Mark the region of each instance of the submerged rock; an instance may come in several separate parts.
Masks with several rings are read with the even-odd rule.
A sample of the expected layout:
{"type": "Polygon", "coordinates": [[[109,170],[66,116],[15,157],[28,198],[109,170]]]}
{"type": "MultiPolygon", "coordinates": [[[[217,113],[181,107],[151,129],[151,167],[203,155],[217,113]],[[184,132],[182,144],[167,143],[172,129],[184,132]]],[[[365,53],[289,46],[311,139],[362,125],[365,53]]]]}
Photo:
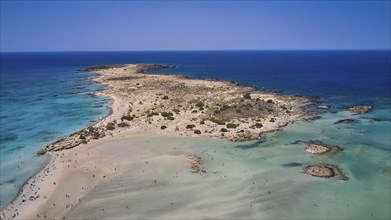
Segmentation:
{"type": "Polygon", "coordinates": [[[348,180],[348,176],[347,178],[343,173],[342,170],[337,167],[337,166],[329,164],[317,164],[313,165],[309,165],[305,167],[304,166],[303,172],[306,174],[316,177],[327,178],[331,178],[341,180],[348,180]]]}
{"type": "Polygon", "coordinates": [[[195,155],[188,155],[187,157],[186,155],[186,160],[191,164],[192,172],[193,173],[197,173],[201,174],[206,173],[206,171],[202,166],[201,168],[202,159],[199,157],[195,155]]]}
{"type": "Polygon", "coordinates": [[[302,163],[292,162],[290,163],[286,163],[281,165],[284,167],[296,167],[304,165],[302,163]]]}
{"type": "Polygon", "coordinates": [[[337,121],[333,124],[342,124],[347,123],[345,124],[354,123],[358,122],[358,120],[356,119],[342,119],[337,121]]]}
{"type": "Polygon", "coordinates": [[[372,107],[368,105],[356,105],[358,106],[353,106],[346,109],[348,111],[352,113],[358,114],[370,112],[372,109],[372,107]]]}

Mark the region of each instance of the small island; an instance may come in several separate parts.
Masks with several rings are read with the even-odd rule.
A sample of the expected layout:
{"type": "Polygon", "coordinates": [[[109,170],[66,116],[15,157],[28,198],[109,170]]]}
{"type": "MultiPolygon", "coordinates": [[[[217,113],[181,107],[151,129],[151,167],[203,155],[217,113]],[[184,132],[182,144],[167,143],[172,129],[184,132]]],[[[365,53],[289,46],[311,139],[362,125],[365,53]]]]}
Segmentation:
{"type": "Polygon", "coordinates": [[[305,167],[304,166],[303,172],[306,174],[316,177],[327,178],[331,178],[341,180],[348,180],[348,176],[347,178],[343,173],[341,169],[334,165],[326,164],[318,164],[316,165],[309,165],[305,167]]]}
{"type": "Polygon", "coordinates": [[[344,151],[343,150],[341,147],[327,144],[320,141],[312,141],[308,142],[305,148],[305,151],[312,154],[325,154],[327,153],[334,154],[340,151],[344,151]]]}
{"type": "Polygon", "coordinates": [[[51,151],[59,151],[72,148],[82,144],[86,144],[101,139],[107,139],[113,137],[124,137],[131,134],[166,134],[188,136],[196,136],[224,138],[233,141],[245,141],[259,139],[260,134],[276,130],[298,120],[311,119],[315,114],[307,108],[315,102],[305,97],[258,93],[253,86],[241,86],[234,82],[211,80],[190,79],[182,75],[147,74],[146,71],[156,69],[167,68],[167,65],[155,64],[141,64],[131,65],[106,65],[89,67],[81,70],[97,72],[98,76],[94,81],[108,85],[108,89],[100,92],[99,95],[109,96],[113,99],[111,115],[105,118],[94,125],[74,133],[67,137],[51,144],[37,154],[41,155],[51,151]]]}

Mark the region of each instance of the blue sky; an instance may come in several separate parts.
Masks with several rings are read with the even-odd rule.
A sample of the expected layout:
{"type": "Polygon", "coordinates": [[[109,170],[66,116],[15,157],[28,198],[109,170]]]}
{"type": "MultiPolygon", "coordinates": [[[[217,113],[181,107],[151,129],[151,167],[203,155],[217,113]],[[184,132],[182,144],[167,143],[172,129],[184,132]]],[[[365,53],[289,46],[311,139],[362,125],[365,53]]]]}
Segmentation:
{"type": "Polygon", "coordinates": [[[122,50],[277,50],[350,49],[390,49],[390,1],[334,1],[188,1],[31,1],[1,1],[1,45],[1,51],[99,51],[122,50]]]}

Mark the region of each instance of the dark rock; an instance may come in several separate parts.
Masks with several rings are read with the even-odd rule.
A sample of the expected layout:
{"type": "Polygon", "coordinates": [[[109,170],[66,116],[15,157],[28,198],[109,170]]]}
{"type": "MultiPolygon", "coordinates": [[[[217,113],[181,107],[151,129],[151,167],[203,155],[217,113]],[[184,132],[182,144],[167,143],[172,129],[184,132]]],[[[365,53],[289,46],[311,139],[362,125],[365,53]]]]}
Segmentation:
{"type": "Polygon", "coordinates": [[[346,124],[359,122],[358,121],[357,119],[342,119],[340,120],[339,120],[333,124],[344,124],[345,123],[346,124]]]}

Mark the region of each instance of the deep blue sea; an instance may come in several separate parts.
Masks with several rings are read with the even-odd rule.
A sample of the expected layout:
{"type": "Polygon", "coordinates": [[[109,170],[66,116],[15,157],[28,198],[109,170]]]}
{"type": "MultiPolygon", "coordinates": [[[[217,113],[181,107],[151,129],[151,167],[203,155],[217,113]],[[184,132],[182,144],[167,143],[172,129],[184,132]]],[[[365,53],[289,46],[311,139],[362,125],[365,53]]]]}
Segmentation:
{"type": "MultiPolygon", "coordinates": [[[[19,189],[27,179],[41,169],[47,162],[47,157],[37,157],[33,154],[43,148],[47,144],[89,125],[95,122],[109,113],[110,99],[92,95],[95,91],[105,88],[90,81],[94,74],[77,71],[81,68],[93,65],[135,63],[161,63],[176,66],[171,68],[151,71],[153,73],[178,73],[197,78],[217,78],[227,80],[233,80],[245,85],[254,85],[262,91],[271,91],[280,93],[319,97],[322,103],[332,106],[331,112],[325,113],[322,121],[289,127],[280,136],[286,140],[313,138],[315,131],[319,132],[320,139],[332,142],[338,142],[354,149],[356,157],[344,158],[350,162],[343,165],[351,175],[362,176],[377,164],[384,170],[381,187],[390,186],[391,142],[390,138],[391,102],[391,61],[390,51],[209,51],[182,51],[180,52],[97,52],[1,53],[0,94],[0,190],[1,207],[7,205],[17,194],[19,189]],[[356,104],[368,104],[374,106],[374,111],[364,115],[352,115],[343,110],[348,106],[356,104]],[[359,123],[335,126],[331,123],[339,118],[358,118],[359,123]],[[372,159],[359,154],[355,151],[364,152],[371,152],[372,159]],[[320,129],[323,125],[328,127],[320,129]]],[[[391,199],[386,197],[378,200],[389,203],[391,199]]],[[[388,210],[384,215],[390,215],[388,210]]]]}

